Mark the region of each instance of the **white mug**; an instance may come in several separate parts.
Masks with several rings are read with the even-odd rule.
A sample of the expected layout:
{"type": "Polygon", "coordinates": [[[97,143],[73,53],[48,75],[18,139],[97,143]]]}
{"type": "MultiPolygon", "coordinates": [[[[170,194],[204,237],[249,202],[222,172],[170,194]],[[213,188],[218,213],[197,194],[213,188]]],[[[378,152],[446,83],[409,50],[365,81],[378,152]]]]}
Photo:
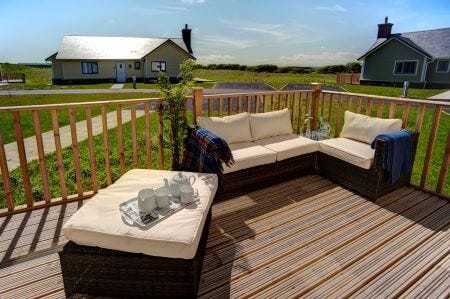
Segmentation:
{"type": "Polygon", "coordinates": [[[156,202],[157,207],[160,208],[165,208],[169,206],[169,192],[167,189],[163,188],[159,189],[158,188],[155,192],[156,202]]]}
{"type": "Polygon", "coordinates": [[[138,207],[140,211],[145,212],[149,212],[155,209],[156,208],[156,204],[154,190],[152,189],[144,189],[139,191],[137,201],[138,199],[138,207]]]}
{"type": "Polygon", "coordinates": [[[180,197],[181,203],[186,204],[194,201],[195,193],[194,188],[191,186],[182,186],[180,189],[180,197]]]}

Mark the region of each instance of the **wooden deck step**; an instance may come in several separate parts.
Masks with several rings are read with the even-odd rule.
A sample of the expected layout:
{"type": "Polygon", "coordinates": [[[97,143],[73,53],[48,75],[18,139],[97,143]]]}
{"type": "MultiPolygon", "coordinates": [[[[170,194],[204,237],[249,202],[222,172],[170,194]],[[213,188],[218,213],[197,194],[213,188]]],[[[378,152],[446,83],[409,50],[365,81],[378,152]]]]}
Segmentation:
{"type": "MultiPolygon", "coordinates": [[[[262,290],[276,282],[287,277],[291,274],[299,267],[307,265],[339,247],[351,242],[353,240],[390,219],[395,217],[397,214],[386,209],[377,209],[366,217],[351,222],[346,226],[335,232],[324,236],[320,239],[310,245],[302,246],[302,243],[292,244],[287,255],[279,255],[279,259],[264,267],[256,270],[248,269],[250,273],[239,279],[233,281],[231,285],[226,284],[219,288],[205,295],[206,297],[211,296],[216,297],[238,297],[250,294],[258,290],[262,290]]],[[[400,199],[389,205],[391,209],[401,212],[410,208],[426,199],[428,196],[420,192],[415,192],[408,196],[400,199]]]]}

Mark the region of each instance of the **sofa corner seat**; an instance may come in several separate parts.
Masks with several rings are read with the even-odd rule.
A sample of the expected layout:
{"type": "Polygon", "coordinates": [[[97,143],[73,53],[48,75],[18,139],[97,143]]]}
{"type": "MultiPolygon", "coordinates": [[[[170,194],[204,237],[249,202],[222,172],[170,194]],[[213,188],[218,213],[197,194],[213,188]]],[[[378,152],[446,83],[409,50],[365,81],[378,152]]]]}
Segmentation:
{"type": "MultiPolygon", "coordinates": [[[[409,186],[412,171],[404,174],[393,184],[388,183],[388,173],[382,169],[383,154],[385,148],[385,144],[382,140],[373,153],[373,157],[370,157],[370,145],[348,139],[349,141],[345,143],[328,141],[320,142],[321,149],[317,156],[318,168],[318,174],[328,178],[338,184],[348,188],[353,191],[358,193],[373,201],[384,195],[404,186],[409,186]],[[345,153],[338,147],[347,144],[345,153]],[[331,150],[332,145],[336,146],[331,150]]],[[[413,166],[419,136],[419,132],[411,132],[412,136],[412,164],[413,166]]]]}

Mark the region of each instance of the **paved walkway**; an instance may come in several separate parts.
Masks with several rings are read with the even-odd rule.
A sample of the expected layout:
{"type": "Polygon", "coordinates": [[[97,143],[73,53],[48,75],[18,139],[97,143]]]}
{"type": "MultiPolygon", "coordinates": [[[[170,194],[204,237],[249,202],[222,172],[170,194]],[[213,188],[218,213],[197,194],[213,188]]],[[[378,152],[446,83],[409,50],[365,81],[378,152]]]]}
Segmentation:
{"type": "Polygon", "coordinates": [[[155,89],[50,89],[48,90],[6,90],[0,91],[0,95],[35,95],[68,94],[100,94],[123,93],[154,93],[159,91],[155,89]]]}
{"type": "MultiPolygon", "coordinates": [[[[20,165],[18,151],[16,141],[5,145],[5,149],[9,172],[21,166],[20,165]]],[[[38,159],[38,153],[36,139],[35,135],[24,139],[27,162],[29,162],[38,159]]],[[[55,152],[55,145],[53,131],[49,131],[42,134],[45,155],[55,152]]],[[[70,126],[66,126],[60,127],[61,144],[63,148],[71,145],[71,139],[70,126]]],[[[80,142],[87,139],[87,130],[86,121],[81,121],[76,123],[77,137],[78,142],[80,142]]],[[[101,115],[92,118],[93,131],[93,135],[101,134],[103,131],[101,115]]],[[[108,129],[115,128],[117,125],[117,121],[116,112],[114,111],[107,114],[107,121],[108,129]]],[[[131,114],[130,110],[122,110],[122,124],[131,121],[131,114]]],[[[145,114],[144,110],[136,110],[136,116],[140,117],[145,114]]]]}
{"type": "Polygon", "coordinates": [[[433,96],[428,98],[428,99],[435,100],[450,101],[450,90],[447,90],[447,91],[433,96]]]}
{"type": "Polygon", "coordinates": [[[123,89],[124,85],[123,83],[114,83],[116,84],[111,84],[113,85],[109,88],[112,89],[123,89]]]}

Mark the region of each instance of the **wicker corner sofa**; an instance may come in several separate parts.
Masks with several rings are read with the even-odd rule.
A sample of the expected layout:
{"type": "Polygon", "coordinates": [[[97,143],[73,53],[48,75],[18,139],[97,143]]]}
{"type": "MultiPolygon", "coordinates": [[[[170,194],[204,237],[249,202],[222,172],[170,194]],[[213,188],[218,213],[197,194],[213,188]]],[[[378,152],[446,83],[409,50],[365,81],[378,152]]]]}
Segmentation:
{"type": "MultiPolygon", "coordinates": [[[[372,201],[390,192],[403,186],[409,185],[411,175],[411,171],[402,175],[393,185],[387,181],[388,175],[387,171],[382,169],[382,163],[385,146],[385,141],[380,139],[376,148],[371,166],[367,169],[354,164],[334,156],[324,153],[319,145],[317,150],[274,162],[229,172],[225,172],[221,177],[221,183],[215,198],[217,200],[221,200],[238,196],[269,186],[302,176],[312,174],[317,174],[326,177],[339,184],[353,191],[362,195],[372,201]]],[[[419,133],[415,132],[410,132],[412,137],[412,158],[411,165],[413,165],[418,141],[419,133]]],[[[209,129],[208,125],[205,127],[198,124],[202,128],[209,129]]],[[[222,136],[213,131],[218,136],[222,136]]],[[[297,136],[295,138],[305,138],[297,136]]],[[[196,127],[194,125],[191,130],[196,127]]]]}
{"type": "MultiPolygon", "coordinates": [[[[373,164],[370,169],[365,169],[354,165],[345,161],[321,152],[317,152],[317,173],[322,176],[326,177],[339,184],[357,193],[361,194],[372,201],[403,186],[409,185],[412,172],[404,173],[395,183],[391,184],[388,181],[388,172],[382,168],[383,155],[385,150],[386,142],[379,138],[375,152],[373,164]]],[[[411,165],[414,165],[414,159],[418,142],[419,133],[415,132],[410,132],[412,137],[412,158],[411,165]]]]}

